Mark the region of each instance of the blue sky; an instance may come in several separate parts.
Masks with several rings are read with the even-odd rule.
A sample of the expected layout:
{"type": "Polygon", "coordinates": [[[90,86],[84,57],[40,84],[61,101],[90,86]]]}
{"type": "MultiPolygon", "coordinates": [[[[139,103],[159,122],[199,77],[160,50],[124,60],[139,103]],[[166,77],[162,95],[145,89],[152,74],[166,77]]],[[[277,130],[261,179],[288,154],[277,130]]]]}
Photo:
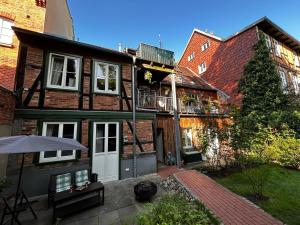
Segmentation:
{"type": "Polygon", "coordinates": [[[216,36],[226,37],[240,30],[263,16],[267,16],[274,22],[300,41],[300,0],[247,0],[249,1],[238,0],[144,0],[68,0],[71,12],[74,22],[76,36],[81,41],[109,48],[116,49],[120,41],[126,47],[136,48],[140,42],[142,42],[158,46],[159,42],[158,34],[160,34],[162,42],[163,48],[169,49],[175,52],[176,59],[179,59],[194,27],[203,30],[207,29],[214,32],[216,36]]]}

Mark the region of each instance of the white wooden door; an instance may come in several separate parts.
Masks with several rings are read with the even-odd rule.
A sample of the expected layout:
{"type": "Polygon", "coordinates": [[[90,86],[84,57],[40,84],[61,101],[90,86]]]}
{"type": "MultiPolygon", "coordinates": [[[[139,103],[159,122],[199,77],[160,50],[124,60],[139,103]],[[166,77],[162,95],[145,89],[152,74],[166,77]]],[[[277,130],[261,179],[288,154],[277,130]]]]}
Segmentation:
{"type": "Polygon", "coordinates": [[[98,181],[105,182],[116,180],[118,180],[119,168],[119,123],[115,122],[95,122],[93,129],[93,151],[92,168],[92,172],[98,174],[98,181]]]}

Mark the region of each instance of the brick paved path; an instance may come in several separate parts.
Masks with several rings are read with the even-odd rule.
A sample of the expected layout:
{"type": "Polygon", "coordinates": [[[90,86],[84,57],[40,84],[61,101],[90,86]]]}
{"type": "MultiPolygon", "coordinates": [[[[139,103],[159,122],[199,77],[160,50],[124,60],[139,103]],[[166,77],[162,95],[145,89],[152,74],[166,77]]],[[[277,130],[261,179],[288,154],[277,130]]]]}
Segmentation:
{"type": "Polygon", "coordinates": [[[250,202],[235,194],[224,187],[220,185],[213,180],[207,176],[200,173],[196,171],[190,170],[183,171],[179,171],[174,174],[179,181],[188,189],[192,192],[192,194],[200,200],[204,204],[219,218],[220,218],[225,225],[282,225],[282,223],[256,206],[250,202]]]}

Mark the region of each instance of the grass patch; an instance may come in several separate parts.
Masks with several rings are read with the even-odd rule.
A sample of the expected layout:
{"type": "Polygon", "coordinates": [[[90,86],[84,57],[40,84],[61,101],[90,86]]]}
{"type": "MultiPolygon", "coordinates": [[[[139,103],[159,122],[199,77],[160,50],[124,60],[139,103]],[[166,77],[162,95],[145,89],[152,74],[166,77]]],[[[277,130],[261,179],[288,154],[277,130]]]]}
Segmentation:
{"type": "MultiPolygon", "coordinates": [[[[300,171],[288,169],[282,167],[276,166],[267,166],[271,170],[269,176],[268,181],[265,185],[264,191],[264,195],[268,197],[268,200],[264,201],[255,201],[255,203],[269,213],[283,222],[289,225],[299,225],[300,217],[300,171]]],[[[215,180],[222,185],[234,192],[245,197],[247,197],[252,194],[252,190],[251,185],[248,179],[244,176],[243,172],[237,172],[222,178],[216,177],[215,180]]]]}
{"type": "Polygon", "coordinates": [[[215,225],[219,224],[218,220],[213,217],[210,213],[201,203],[197,201],[189,202],[182,197],[175,195],[165,195],[160,199],[156,202],[147,204],[146,207],[146,211],[138,215],[137,220],[137,225],[209,225],[213,224],[215,225]]]}

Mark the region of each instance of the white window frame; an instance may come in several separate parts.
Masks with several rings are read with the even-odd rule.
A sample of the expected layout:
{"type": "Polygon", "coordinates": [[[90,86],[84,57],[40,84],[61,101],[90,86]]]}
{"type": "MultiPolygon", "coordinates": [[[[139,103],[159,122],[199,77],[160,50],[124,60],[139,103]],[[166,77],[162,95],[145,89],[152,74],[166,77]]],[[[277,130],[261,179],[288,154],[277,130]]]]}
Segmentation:
{"type": "Polygon", "coordinates": [[[287,91],[286,90],[288,87],[287,79],[286,74],[284,71],[280,70],[279,73],[281,79],[281,83],[283,91],[287,91]]]}
{"type": "Polygon", "coordinates": [[[201,51],[203,52],[204,51],[210,47],[210,41],[209,40],[205,42],[201,47],[201,51]]]}
{"type": "Polygon", "coordinates": [[[272,53],[272,43],[271,38],[268,34],[264,34],[265,36],[265,37],[266,44],[268,48],[272,53]]]}
{"type": "Polygon", "coordinates": [[[207,63],[203,62],[198,66],[199,74],[200,74],[204,73],[206,70],[206,64],[207,63]]]}
{"type": "MultiPolygon", "coordinates": [[[[73,150],[73,154],[68,156],[61,156],[61,150],[57,150],[57,155],[56,157],[52,157],[44,158],[44,152],[40,152],[40,156],[39,161],[41,163],[54,162],[59,161],[74,160],[76,157],[76,150],[73,150]]],[[[47,125],[50,124],[58,124],[59,126],[58,138],[59,137],[63,137],[63,126],[66,124],[73,124],[74,126],[74,132],[73,139],[77,140],[77,127],[78,123],[76,122],[43,122],[42,136],[46,136],[47,130],[47,125]]]]}
{"type": "Polygon", "coordinates": [[[299,82],[298,84],[299,78],[296,76],[298,75],[292,75],[292,81],[294,88],[295,93],[298,94],[299,94],[299,82]]]}
{"type": "Polygon", "coordinates": [[[49,56],[48,77],[47,75],[47,87],[50,88],[54,88],[68,90],[74,90],[74,91],[78,90],[79,82],[79,72],[81,64],[81,58],[79,57],[67,55],[60,54],[54,53],[50,53],[49,56]],[[51,79],[53,67],[53,56],[57,56],[64,57],[64,62],[62,78],[62,85],[55,85],[51,84],[51,79]],[[66,86],[67,65],[67,59],[73,59],[78,62],[77,63],[75,76],[76,80],[75,83],[75,87],[72,87],[66,86]]]}
{"type": "Polygon", "coordinates": [[[119,90],[120,74],[120,65],[101,61],[94,61],[93,82],[95,84],[92,86],[94,86],[93,88],[95,93],[100,93],[117,94],[115,95],[119,94],[119,90]],[[99,90],[97,87],[97,81],[96,66],[97,64],[101,64],[105,65],[106,69],[105,82],[105,90],[99,90]],[[116,90],[114,91],[108,90],[108,82],[109,78],[108,75],[109,71],[108,70],[109,66],[117,67],[116,68],[116,90]]]}
{"type": "Polygon", "coordinates": [[[190,149],[194,147],[193,145],[193,141],[192,128],[182,128],[182,132],[183,138],[185,143],[182,143],[182,148],[185,149],[190,149]],[[187,140],[189,137],[191,141],[191,145],[188,145],[188,141],[187,140]],[[186,132],[189,130],[190,130],[190,132],[186,132]]]}
{"type": "Polygon", "coordinates": [[[119,135],[120,131],[119,128],[119,123],[117,122],[94,122],[93,133],[93,151],[95,155],[107,154],[112,153],[118,153],[119,151],[119,135]],[[104,135],[105,133],[104,140],[104,152],[101,152],[97,153],[96,150],[96,142],[97,138],[96,137],[96,126],[100,124],[106,125],[105,126],[105,130],[104,135]],[[116,124],[116,151],[108,151],[108,138],[109,138],[108,134],[108,130],[109,124],[116,124]]]}
{"type": "Polygon", "coordinates": [[[281,57],[281,52],[280,43],[278,41],[274,40],[275,50],[275,55],[279,57],[281,57]]]}
{"type": "MultiPolygon", "coordinates": [[[[3,36],[7,36],[11,39],[10,40],[9,42],[4,42],[0,41],[0,44],[11,46],[13,42],[13,29],[12,31],[11,27],[10,30],[6,28],[3,28],[3,23],[5,22],[10,24],[10,27],[12,26],[14,25],[13,21],[10,20],[3,17],[0,17],[0,37],[3,36]],[[3,29],[9,30],[10,33],[9,34],[3,33],[3,29]]],[[[1,41],[1,37],[0,39],[1,41]]]]}
{"type": "Polygon", "coordinates": [[[294,56],[295,60],[294,61],[295,66],[300,67],[300,61],[298,60],[300,60],[298,55],[297,55],[295,51],[294,56]]]}
{"type": "Polygon", "coordinates": [[[188,56],[188,61],[192,61],[195,57],[195,52],[192,53],[192,54],[188,56]]]}

